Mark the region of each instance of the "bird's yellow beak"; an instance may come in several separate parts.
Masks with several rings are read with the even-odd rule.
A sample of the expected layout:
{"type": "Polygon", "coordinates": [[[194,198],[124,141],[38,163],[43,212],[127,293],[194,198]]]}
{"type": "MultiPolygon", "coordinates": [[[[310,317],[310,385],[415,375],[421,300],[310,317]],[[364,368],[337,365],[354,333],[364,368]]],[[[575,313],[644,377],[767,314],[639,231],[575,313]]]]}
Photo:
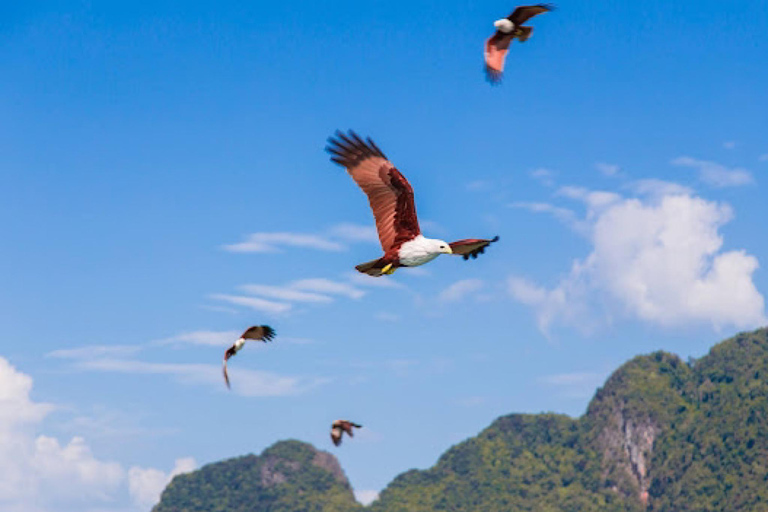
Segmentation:
{"type": "Polygon", "coordinates": [[[447,254],[453,254],[452,248],[449,246],[447,246],[444,252],[447,254]]]}

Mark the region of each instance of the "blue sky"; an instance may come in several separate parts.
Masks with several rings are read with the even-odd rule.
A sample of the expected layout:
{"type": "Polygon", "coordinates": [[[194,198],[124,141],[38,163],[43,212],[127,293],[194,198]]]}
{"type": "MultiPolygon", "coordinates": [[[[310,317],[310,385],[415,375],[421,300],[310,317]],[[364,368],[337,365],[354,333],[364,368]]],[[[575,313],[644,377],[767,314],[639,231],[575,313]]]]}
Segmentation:
{"type": "Polygon", "coordinates": [[[448,446],[476,433],[502,413],[550,411],[579,415],[608,373],[633,355],[663,349],[698,358],[720,339],[765,323],[766,259],[764,176],[768,169],[768,40],[768,14],[761,1],[742,1],[725,12],[722,2],[558,2],[558,11],[533,19],[534,38],[511,48],[504,85],[493,88],[482,79],[482,42],[513,4],[450,2],[40,2],[0,6],[0,289],[3,333],[0,348],[1,401],[12,414],[0,415],[0,477],[25,485],[0,487],[0,501],[8,511],[148,510],[171,472],[262,449],[280,439],[299,438],[337,454],[356,491],[378,491],[400,471],[430,466],[448,446]],[[419,270],[402,270],[386,280],[360,279],[352,267],[379,254],[365,197],[323,151],[325,140],[337,127],[371,136],[412,183],[424,233],[447,240],[501,235],[501,241],[472,263],[444,256],[419,270]],[[273,324],[279,336],[269,347],[249,346],[231,363],[232,393],[221,382],[218,364],[231,337],[255,322],[273,324]],[[343,416],[367,427],[338,450],[329,445],[328,424],[343,416]],[[404,432],[402,418],[415,419],[419,428],[404,432]]]}

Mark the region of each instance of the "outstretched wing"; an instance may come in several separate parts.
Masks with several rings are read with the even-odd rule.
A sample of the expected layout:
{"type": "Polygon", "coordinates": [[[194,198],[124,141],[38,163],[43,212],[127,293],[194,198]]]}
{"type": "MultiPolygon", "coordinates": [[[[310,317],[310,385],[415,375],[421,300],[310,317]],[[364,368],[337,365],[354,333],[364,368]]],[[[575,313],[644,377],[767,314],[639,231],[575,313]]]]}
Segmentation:
{"type": "MultiPolygon", "coordinates": [[[[226,386],[227,384],[228,389],[231,389],[227,368],[227,361],[229,357],[230,356],[226,355],[223,361],[223,375],[225,380],[226,386]]],[[[229,352],[226,353],[229,354],[229,352]]]]}
{"type": "Polygon", "coordinates": [[[512,34],[505,34],[497,32],[486,41],[484,54],[486,67],[485,68],[487,79],[492,83],[500,83],[503,72],[505,60],[510,45],[513,39],[512,34]]]}
{"type": "Polygon", "coordinates": [[[518,27],[531,18],[542,13],[554,10],[554,6],[551,4],[536,4],[538,5],[523,6],[517,7],[508,17],[509,20],[513,22],[518,27]]]}
{"type": "Polygon", "coordinates": [[[331,160],[344,167],[367,196],[376,221],[377,230],[381,245],[384,252],[419,235],[420,231],[416,213],[413,190],[408,182],[404,177],[385,156],[369,137],[365,142],[352,131],[347,135],[337,131],[335,137],[329,138],[329,144],[325,149],[332,154],[331,160]]]}
{"type": "Polygon", "coordinates": [[[264,325],[259,326],[253,326],[248,328],[241,336],[244,339],[250,339],[262,341],[268,341],[272,340],[275,335],[275,331],[271,327],[264,325]]]}
{"type": "Polygon", "coordinates": [[[467,239],[454,242],[449,244],[453,252],[453,255],[463,256],[464,260],[468,260],[470,257],[475,258],[480,254],[484,253],[486,247],[499,240],[498,235],[492,239],[467,239]]]}

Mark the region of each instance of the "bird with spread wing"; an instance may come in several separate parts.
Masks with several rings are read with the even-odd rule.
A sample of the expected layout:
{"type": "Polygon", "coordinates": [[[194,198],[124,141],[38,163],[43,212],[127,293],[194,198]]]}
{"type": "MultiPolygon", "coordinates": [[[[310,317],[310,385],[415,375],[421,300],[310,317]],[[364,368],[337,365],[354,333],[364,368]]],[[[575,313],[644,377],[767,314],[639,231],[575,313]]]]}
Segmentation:
{"type": "Polygon", "coordinates": [[[246,340],[252,340],[266,342],[271,341],[275,335],[275,331],[271,327],[264,325],[249,327],[235,342],[231,347],[226,350],[223,361],[223,374],[227,387],[230,388],[230,381],[228,376],[227,363],[229,359],[240,351],[244,347],[246,340]]]}
{"type": "Polygon", "coordinates": [[[413,190],[408,182],[370,138],[363,140],[351,130],[347,136],[339,131],[330,139],[326,150],[332,155],[331,160],[344,167],[367,196],[375,218],[378,235],[384,254],[381,258],[355,266],[358,271],[376,277],[393,273],[398,267],[413,267],[425,264],[442,254],[462,256],[465,260],[476,257],[484,252],[487,246],[498,240],[498,236],[491,239],[467,239],[449,243],[442,240],[426,238],[421,233],[416,213],[413,190]]]}
{"type": "Polygon", "coordinates": [[[353,428],[362,428],[362,426],[353,422],[345,420],[337,420],[332,423],[331,434],[331,439],[335,446],[341,445],[343,433],[347,433],[349,437],[353,437],[353,428]]]}
{"type": "Polygon", "coordinates": [[[485,51],[486,75],[491,84],[500,82],[503,72],[505,59],[509,48],[514,39],[524,42],[528,40],[533,32],[533,27],[521,25],[534,16],[553,10],[554,6],[547,4],[534,5],[517,7],[508,17],[497,20],[494,24],[496,31],[485,43],[485,51]]]}

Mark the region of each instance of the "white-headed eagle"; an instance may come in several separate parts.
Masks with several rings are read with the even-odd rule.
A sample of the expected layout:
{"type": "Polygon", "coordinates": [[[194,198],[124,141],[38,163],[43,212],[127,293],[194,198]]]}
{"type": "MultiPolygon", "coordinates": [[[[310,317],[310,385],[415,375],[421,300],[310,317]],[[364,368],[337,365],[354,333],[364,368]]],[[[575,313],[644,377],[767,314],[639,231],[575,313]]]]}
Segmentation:
{"type": "Polygon", "coordinates": [[[416,213],[413,189],[405,178],[386,157],[370,138],[364,141],[352,131],[347,135],[337,131],[335,138],[330,138],[326,150],[333,155],[330,160],[344,167],[367,196],[375,218],[378,235],[384,254],[381,258],[355,266],[358,271],[376,277],[386,274],[392,274],[398,267],[413,267],[427,263],[441,254],[451,254],[461,256],[466,260],[484,252],[488,245],[498,240],[498,236],[491,239],[469,239],[448,243],[442,240],[426,238],[421,233],[416,213]]]}
{"type": "Polygon", "coordinates": [[[353,437],[353,428],[362,428],[362,426],[353,422],[345,420],[337,420],[332,423],[331,434],[330,432],[331,439],[335,446],[339,446],[342,441],[342,437],[345,432],[350,436],[348,437],[353,437]]]}
{"type": "Polygon", "coordinates": [[[244,347],[246,340],[253,340],[267,342],[273,339],[275,332],[271,327],[264,325],[259,326],[253,326],[246,329],[243,333],[235,342],[231,347],[226,350],[223,361],[223,374],[227,387],[230,388],[230,381],[228,376],[227,365],[228,359],[235,355],[244,347]]]}
{"type": "Polygon", "coordinates": [[[485,43],[485,50],[486,76],[491,83],[497,83],[501,80],[505,60],[509,47],[514,39],[524,42],[530,38],[534,28],[521,25],[531,18],[542,13],[554,10],[554,6],[550,4],[539,4],[535,5],[517,7],[508,17],[497,20],[493,23],[497,30],[485,43]]]}

